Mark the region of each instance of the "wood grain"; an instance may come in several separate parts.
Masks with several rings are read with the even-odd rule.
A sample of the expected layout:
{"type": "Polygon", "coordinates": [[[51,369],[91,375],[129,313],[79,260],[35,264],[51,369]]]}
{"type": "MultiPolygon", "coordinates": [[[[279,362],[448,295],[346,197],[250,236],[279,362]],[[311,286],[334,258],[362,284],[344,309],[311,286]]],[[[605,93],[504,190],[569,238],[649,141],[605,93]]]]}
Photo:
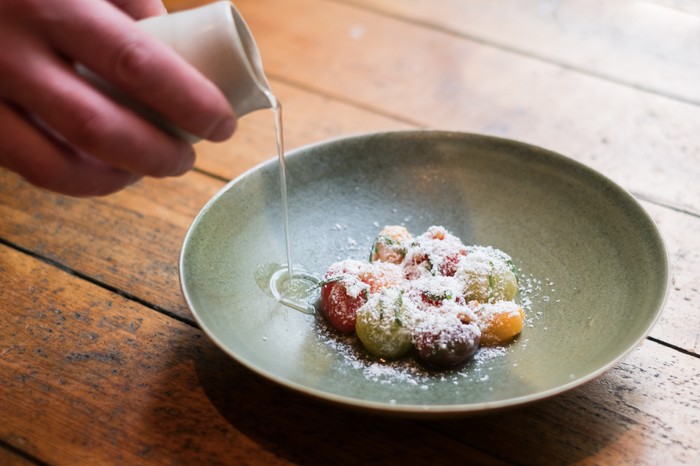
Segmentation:
{"type": "MultiPolygon", "coordinates": [[[[192,319],[180,292],[177,264],[180,248],[187,229],[199,210],[212,195],[223,186],[222,182],[194,172],[182,178],[160,181],[146,180],[111,198],[87,200],[71,199],[32,189],[12,174],[0,172],[0,215],[6,220],[0,223],[0,237],[17,246],[52,260],[110,288],[122,290],[130,296],[185,319],[192,319]]],[[[700,294],[696,280],[700,273],[700,236],[694,233],[700,230],[700,218],[648,203],[643,203],[660,227],[669,249],[673,280],[666,307],[652,333],[654,337],[695,354],[700,354],[700,317],[696,311],[700,306],[700,294]]]]}
{"type": "MultiPolygon", "coordinates": [[[[668,246],[672,281],[666,305],[649,338],[597,380],[546,401],[486,416],[429,421],[389,418],[328,405],[286,389],[247,370],[223,353],[195,325],[180,292],[177,269],[178,255],[185,232],[203,205],[230,179],[275,155],[272,114],[263,110],[244,117],[234,138],[222,144],[198,143],[197,170],[177,179],[145,180],[112,197],[73,199],[37,190],[13,174],[0,169],[0,465],[191,464],[468,464],[695,465],[700,455],[700,189],[700,89],[697,85],[700,45],[697,39],[700,4],[694,0],[549,1],[303,0],[235,0],[257,41],[272,88],[284,106],[287,149],[360,132],[418,128],[450,129],[503,136],[543,146],[589,164],[634,193],[658,225],[668,246]]],[[[166,0],[171,11],[209,3],[205,0],[166,0]]]]}
{"type": "Polygon", "coordinates": [[[32,466],[38,464],[31,460],[11,449],[0,446],[0,465],[7,466],[32,466]]]}
{"type": "Polygon", "coordinates": [[[191,318],[180,292],[177,267],[178,254],[187,229],[199,210],[224,185],[221,181],[193,172],[184,177],[164,180],[147,180],[113,196],[94,199],[74,199],[31,188],[16,176],[7,172],[0,172],[0,237],[18,246],[59,264],[95,281],[119,290],[185,318],[191,318]]]}
{"type": "Polygon", "coordinates": [[[697,436],[700,432],[695,411],[699,407],[698,380],[700,373],[700,361],[650,342],[646,342],[620,364],[600,378],[572,392],[513,414],[508,412],[480,420],[478,429],[464,429],[465,421],[450,421],[437,424],[436,428],[448,435],[482,445],[488,445],[487,451],[509,462],[520,464],[643,464],[647,465],[668,464],[694,464],[700,452],[697,436]]]}
{"type": "Polygon", "coordinates": [[[0,263],[5,282],[0,323],[0,400],[13,399],[12,408],[0,410],[0,439],[48,463],[69,464],[293,464],[299,462],[326,463],[342,458],[377,460],[378,456],[406,461],[412,458],[426,461],[436,457],[433,448],[439,449],[442,458],[467,455],[484,464],[500,464],[485,454],[422,427],[397,421],[372,423],[363,415],[346,415],[287,392],[236,365],[202,336],[200,331],[6,247],[0,246],[0,263]],[[332,436],[352,426],[357,434],[349,445],[332,436]],[[407,437],[421,438],[425,442],[407,450],[402,440],[407,437]],[[314,452],[313,445],[323,441],[324,448],[314,452]],[[28,291],[34,300],[23,299],[28,291]],[[356,451],[351,445],[364,446],[356,451]]]}
{"type": "Polygon", "coordinates": [[[635,193],[697,213],[700,209],[700,143],[694,135],[700,133],[700,110],[697,106],[646,93],[507,50],[495,48],[462,37],[333,2],[314,0],[285,1],[281,0],[238,0],[237,5],[256,37],[268,76],[388,115],[399,115],[419,126],[482,133],[522,140],[571,156],[599,170],[635,193]]]}
{"type": "MultiPolygon", "coordinates": [[[[12,408],[0,411],[0,439],[44,461],[57,464],[261,464],[329,463],[338,460],[361,464],[442,463],[459,458],[482,464],[498,464],[503,461],[528,464],[586,462],[632,463],[640,444],[664,444],[663,458],[690,465],[696,453],[697,419],[700,415],[698,384],[700,361],[649,341],[630,355],[624,362],[598,380],[555,399],[522,409],[487,417],[445,421],[417,422],[377,417],[324,405],[287,391],[244,370],[208,342],[198,330],[11,249],[0,246],[0,262],[6,282],[0,321],[0,397],[13,400],[12,408]],[[34,300],[23,300],[28,290],[34,300]],[[540,437],[533,443],[533,431],[540,437]]],[[[648,451],[648,464],[658,459],[648,451]]]]}
{"type": "Polygon", "coordinates": [[[697,355],[700,355],[700,297],[700,218],[650,204],[643,203],[658,226],[666,243],[669,255],[671,281],[665,307],[660,316],[659,320],[651,332],[651,336],[697,355]]]}
{"type": "MultiPolygon", "coordinates": [[[[203,347],[199,331],[36,260],[29,260],[22,254],[2,246],[0,251],[5,287],[1,314],[0,361],[2,399],[13,399],[12,408],[0,411],[0,436],[6,441],[49,463],[74,464],[99,464],[192,463],[199,457],[204,463],[222,464],[256,446],[245,436],[235,432],[206,401],[194,370],[194,364],[203,347]],[[35,299],[23,299],[27,294],[35,299]]],[[[284,464],[273,455],[261,452],[260,458],[274,464],[284,464]]]]}
{"type": "Polygon", "coordinates": [[[700,67],[700,42],[696,40],[700,27],[700,5],[697,1],[651,0],[620,0],[613,2],[602,0],[569,0],[565,2],[507,0],[496,2],[485,0],[444,0],[437,2],[426,0],[340,0],[343,2],[438,29],[445,30],[489,45],[557,64],[629,86],[695,104],[700,104],[700,88],[696,72],[700,67]]]}
{"type": "MultiPolygon", "coordinates": [[[[276,96],[283,106],[285,146],[288,152],[298,147],[333,138],[359,133],[383,131],[413,129],[411,124],[384,116],[314,93],[272,79],[270,84],[276,96]]],[[[263,161],[277,157],[276,136],[274,128],[274,119],[272,111],[262,110],[245,116],[240,120],[238,129],[232,140],[218,144],[205,141],[198,143],[196,147],[198,158],[197,167],[208,172],[227,179],[232,179],[263,161]]]]}

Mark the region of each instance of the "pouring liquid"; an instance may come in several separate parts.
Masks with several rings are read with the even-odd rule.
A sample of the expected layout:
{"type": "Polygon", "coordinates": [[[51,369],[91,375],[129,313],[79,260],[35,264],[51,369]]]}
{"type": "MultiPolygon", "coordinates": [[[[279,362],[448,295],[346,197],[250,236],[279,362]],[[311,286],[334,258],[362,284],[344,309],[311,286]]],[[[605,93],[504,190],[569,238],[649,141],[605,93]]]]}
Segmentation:
{"type": "Polygon", "coordinates": [[[318,299],[319,294],[318,279],[304,270],[302,266],[293,266],[291,251],[291,237],[289,221],[286,175],[286,162],[284,152],[284,145],[282,115],[282,107],[278,100],[270,92],[268,96],[270,100],[275,119],[276,140],[278,153],[281,194],[287,264],[283,265],[275,264],[267,264],[259,266],[255,274],[255,278],[261,288],[279,302],[287,306],[304,313],[311,314],[315,313],[315,303],[318,299]]]}

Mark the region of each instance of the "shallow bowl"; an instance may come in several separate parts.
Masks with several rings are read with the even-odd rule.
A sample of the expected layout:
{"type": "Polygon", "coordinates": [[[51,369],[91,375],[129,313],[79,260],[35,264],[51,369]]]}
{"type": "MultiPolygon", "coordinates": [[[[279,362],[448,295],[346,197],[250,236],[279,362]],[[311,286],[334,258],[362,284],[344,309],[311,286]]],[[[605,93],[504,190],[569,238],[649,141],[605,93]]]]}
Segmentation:
{"type": "Polygon", "coordinates": [[[344,258],[366,259],[374,237],[384,224],[401,224],[417,235],[432,225],[442,225],[468,245],[490,245],[509,253],[521,273],[519,301],[526,307],[527,324],[518,339],[499,350],[483,350],[465,366],[455,370],[435,372],[422,370],[407,361],[387,365],[363,356],[349,341],[339,342],[318,319],[276,303],[256,282],[256,271],[261,265],[286,262],[286,255],[278,162],[272,159],[232,181],[203,208],[187,234],[180,257],[181,284],[186,300],[202,329],[224,351],[246,367],[282,385],[317,398],[355,408],[402,415],[430,417],[471,414],[521,405],[555,395],[590,381],[618,362],[646,336],[663,306],[668,283],[668,261],[664,244],[652,220],[630,194],[596,171],[562,155],[514,141],[471,134],[434,131],[415,131],[363,135],[319,143],[293,151],[286,156],[292,260],[319,277],[332,262],[344,258]]]}

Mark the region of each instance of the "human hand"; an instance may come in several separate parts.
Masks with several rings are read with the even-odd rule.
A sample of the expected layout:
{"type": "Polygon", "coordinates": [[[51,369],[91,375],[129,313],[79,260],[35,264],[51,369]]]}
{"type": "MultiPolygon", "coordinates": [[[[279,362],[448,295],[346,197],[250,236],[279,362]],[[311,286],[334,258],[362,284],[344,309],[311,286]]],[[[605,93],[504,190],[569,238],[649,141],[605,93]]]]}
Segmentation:
{"type": "Polygon", "coordinates": [[[1,0],[0,5],[0,106],[0,165],[16,172],[37,186],[73,196],[103,195],[119,190],[144,176],[162,177],[179,175],[188,171],[194,163],[194,150],[187,142],[163,132],[141,117],[100,93],[76,72],[75,64],[80,63],[117,88],[152,108],[186,131],[201,138],[220,141],[229,137],[235,129],[236,119],[232,109],[219,89],[167,47],[140,30],[133,20],[166,12],[160,0],[1,0]]]}

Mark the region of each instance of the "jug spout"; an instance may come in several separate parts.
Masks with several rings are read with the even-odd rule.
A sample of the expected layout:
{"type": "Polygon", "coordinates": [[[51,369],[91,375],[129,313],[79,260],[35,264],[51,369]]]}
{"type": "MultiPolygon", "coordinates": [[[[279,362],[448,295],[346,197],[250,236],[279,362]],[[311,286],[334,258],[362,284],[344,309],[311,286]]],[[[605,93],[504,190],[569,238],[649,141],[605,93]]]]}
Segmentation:
{"type": "MultiPolygon", "coordinates": [[[[224,93],[238,117],[245,115],[255,110],[274,107],[276,103],[264,72],[257,46],[251,33],[243,18],[233,4],[228,1],[219,1],[198,8],[145,19],[138,23],[141,28],[165,43],[208,78],[224,93]]],[[[157,122],[161,126],[165,126],[191,142],[197,139],[178,128],[173,128],[170,123],[157,122]]]]}
{"type": "MultiPolygon", "coordinates": [[[[229,7],[230,15],[225,16],[231,19],[234,30],[230,36],[236,42],[234,49],[240,57],[241,69],[247,69],[247,76],[250,81],[246,86],[244,82],[245,78],[233,79],[228,84],[232,94],[226,95],[239,116],[260,109],[269,108],[277,106],[276,100],[270,89],[263,67],[257,46],[248,27],[234,6],[222,1],[229,7]]],[[[232,77],[237,75],[239,68],[235,68],[230,71],[232,77]]],[[[228,85],[223,83],[219,86],[223,91],[228,85]]],[[[236,61],[232,60],[232,67],[236,61]]]]}

